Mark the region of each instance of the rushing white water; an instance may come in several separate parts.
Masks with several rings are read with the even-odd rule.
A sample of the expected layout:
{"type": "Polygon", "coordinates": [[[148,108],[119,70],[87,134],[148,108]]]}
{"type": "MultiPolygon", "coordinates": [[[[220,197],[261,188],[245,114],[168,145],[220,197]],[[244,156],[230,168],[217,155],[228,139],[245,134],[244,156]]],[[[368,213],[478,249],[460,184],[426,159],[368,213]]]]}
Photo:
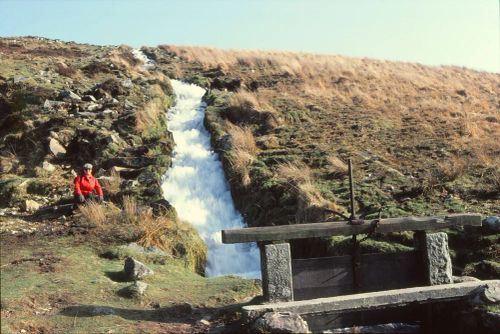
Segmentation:
{"type": "Polygon", "coordinates": [[[172,84],[176,98],[176,105],[167,112],[168,128],[172,132],[176,146],[174,150],[172,167],[167,171],[162,187],[164,196],[175,208],[180,218],[194,225],[208,246],[208,261],[206,269],[207,276],[215,276],[231,274],[249,277],[260,277],[260,260],[257,246],[250,244],[221,244],[221,229],[240,228],[244,226],[241,214],[235,209],[229,188],[218,155],[211,149],[210,136],[203,123],[206,104],[202,100],[205,90],[198,86],[184,83],[173,79],[172,84]]]}

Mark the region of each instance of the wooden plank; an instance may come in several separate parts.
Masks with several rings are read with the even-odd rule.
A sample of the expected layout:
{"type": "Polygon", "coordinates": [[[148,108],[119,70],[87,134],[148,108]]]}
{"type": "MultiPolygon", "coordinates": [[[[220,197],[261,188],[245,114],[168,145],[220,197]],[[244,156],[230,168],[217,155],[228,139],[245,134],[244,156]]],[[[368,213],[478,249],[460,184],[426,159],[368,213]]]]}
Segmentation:
{"type": "MultiPolygon", "coordinates": [[[[259,241],[268,241],[298,239],[303,238],[325,237],[338,235],[366,234],[373,230],[369,220],[361,225],[352,225],[344,221],[342,222],[329,222],[305,224],[283,225],[278,226],[254,227],[240,229],[222,230],[222,239],[223,243],[235,243],[259,241]]],[[[450,227],[464,225],[477,226],[481,226],[481,216],[478,214],[455,214],[447,216],[419,217],[409,217],[381,219],[377,232],[381,233],[398,232],[410,230],[437,230],[450,227]]]]}
{"type": "MultiPolygon", "coordinates": [[[[352,265],[352,256],[347,256],[330,257],[292,260],[292,266],[294,293],[295,300],[300,300],[349,294],[354,292],[352,265]]],[[[424,284],[420,263],[420,258],[418,253],[414,251],[408,252],[369,254],[361,254],[360,281],[360,291],[365,292],[410,287],[424,284]]]]}
{"type": "Polygon", "coordinates": [[[491,294],[500,290],[500,280],[488,280],[451,284],[447,284],[432,286],[419,287],[363,293],[358,294],[289,302],[278,303],[259,305],[247,305],[242,308],[244,313],[251,318],[255,318],[267,312],[291,312],[299,314],[306,314],[323,313],[345,311],[357,311],[398,306],[413,303],[424,304],[445,301],[452,301],[461,299],[470,295],[478,293],[481,288],[489,290],[491,294]]]}

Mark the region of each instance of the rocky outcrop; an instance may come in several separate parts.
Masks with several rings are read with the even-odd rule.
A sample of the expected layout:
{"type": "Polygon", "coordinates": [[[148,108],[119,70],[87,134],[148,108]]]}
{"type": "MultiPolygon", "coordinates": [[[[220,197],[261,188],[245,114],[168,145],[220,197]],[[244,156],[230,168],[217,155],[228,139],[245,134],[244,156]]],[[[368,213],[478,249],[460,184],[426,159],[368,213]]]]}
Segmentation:
{"type": "Polygon", "coordinates": [[[145,277],[146,276],[154,274],[154,271],[149,268],[144,264],[142,262],[138,261],[131,257],[127,257],[125,260],[124,267],[124,272],[127,279],[134,280],[139,280],[145,277]]]}

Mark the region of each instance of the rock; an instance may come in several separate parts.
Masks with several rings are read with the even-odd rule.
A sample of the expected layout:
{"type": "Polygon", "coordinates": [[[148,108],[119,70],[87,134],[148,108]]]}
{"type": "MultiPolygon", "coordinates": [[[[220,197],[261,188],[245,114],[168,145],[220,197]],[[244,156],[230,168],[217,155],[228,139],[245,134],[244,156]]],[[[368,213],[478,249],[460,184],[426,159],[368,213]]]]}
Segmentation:
{"type": "Polygon", "coordinates": [[[28,78],[23,76],[14,76],[13,79],[12,78],[14,84],[15,84],[28,80],[28,78]]]}
{"type": "Polygon", "coordinates": [[[62,155],[66,154],[66,150],[56,139],[52,138],[51,138],[49,142],[49,148],[52,153],[57,157],[61,155],[62,155]]]}
{"type": "Polygon", "coordinates": [[[471,276],[453,276],[453,283],[462,283],[467,282],[480,281],[479,279],[471,276]]]}
{"type": "Polygon", "coordinates": [[[500,230],[500,217],[496,216],[488,216],[483,222],[484,226],[485,226],[492,231],[497,232],[499,232],[500,230]]]}
{"type": "Polygon", "coordinates": [[[123,87],[130,88],[134,85],[133,84],[131,80],[127,78],[127,79],[122,80],[121,83],[123,87]]]}
{"type": "Polygon", "coordinates": [[[74,101],[81,101],[82,99],[81,97],[72,91],[70,90],[62,90],[59,94],[59,98],[62,99],[68,99],[74,101]]]}
{"type": "Polygon", "coordinates": [[[33,212],[37,211],[40,207],[41,205],[37,202],[33,200],[25,200],[22,204],[22,209],[27,212],[33,212]]]}
{"type": "Polygon", "coordinates": [[[46,99],[43,105],[44,110],[45,109],[51,110],[54,109],[59,109],[66,106],[67,105],[66,102],[50,100],[46,99]]]}
{"type": "Polygon", "coordinates": [[[119,293],[120,295],[131,298],[139,298],[144,295],[145,292],[148,286],[148,284],[144,282],[140,281],[135,281],[133,284],[120,290],[119,293]]]}
{"type": "Polygon", "coordinates": [[[500,286],[491,284],[486,285],[486,286],[476,289],[469,299],[469,302],[473,305],[496,304],[500,303],[500,286]]]}
{"type": "Polygon", "coordinates": [[[198,325],[199,324],[203,326],[210,326],[210,322],[209,321],[205,319],[200,319],[202,320],[198,321],[198,325]]]}
{"type": "Polygon", "coordinates": [[[84,95],[82,98],[83,101],[90,102],[97,102],[97,99],[92,95],[84,95]]]}
{"type": "Polygon", "coordinates": [[[42,165],[42,169],[49,172],[53,172],[56,168],[55,166],[50,163],[46,161],[43,161],[42,165]]]}
{"type": "Polygon", "coordinates": [[[146,276],[154,274],[153,270],[152,270],[142,263],[136,260],[131,257],[127,257],[125,260],[124,269],[125,274],[127,278],[135,280],[141,279],[146,276]]]}
{"type": "Polygon", "coordinates": [[[300,316],[300,315],[289,312],[270,312],[266,313],[255,321],[252,329],[258,333],[310,333],[308,325],[300,316]]]}
{"type": "Polygon", "coordinates": [[[103,107],[99,104],[92,102],[88,104],[85,108],[87,111],[92,112],[93,112],[100,109],[101,108],[103,107]]]}

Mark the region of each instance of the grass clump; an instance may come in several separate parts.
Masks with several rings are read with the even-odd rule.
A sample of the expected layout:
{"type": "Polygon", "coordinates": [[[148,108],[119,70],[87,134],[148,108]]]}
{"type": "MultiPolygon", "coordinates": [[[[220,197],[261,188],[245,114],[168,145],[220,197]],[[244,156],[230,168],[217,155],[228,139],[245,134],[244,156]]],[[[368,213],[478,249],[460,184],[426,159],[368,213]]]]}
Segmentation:
{"type": "Polygon", "coordinates": [[[203,274],[207,259],[207,247],[194,228],[186,222],[180,221],[173,212],[165,212],[157,216],[153,215],[153,210],[149,207],[139,205],[133,198],[125,196],[123,200],[122,210],[109,203],[104,205],[93,202],[80,206],[80,221],[96,228],[97,234],[110,236],[121,241],[134,242],[143,247],[156,247],[167,254],[184,261],[186,267],[195,272],[203,274]]]}

